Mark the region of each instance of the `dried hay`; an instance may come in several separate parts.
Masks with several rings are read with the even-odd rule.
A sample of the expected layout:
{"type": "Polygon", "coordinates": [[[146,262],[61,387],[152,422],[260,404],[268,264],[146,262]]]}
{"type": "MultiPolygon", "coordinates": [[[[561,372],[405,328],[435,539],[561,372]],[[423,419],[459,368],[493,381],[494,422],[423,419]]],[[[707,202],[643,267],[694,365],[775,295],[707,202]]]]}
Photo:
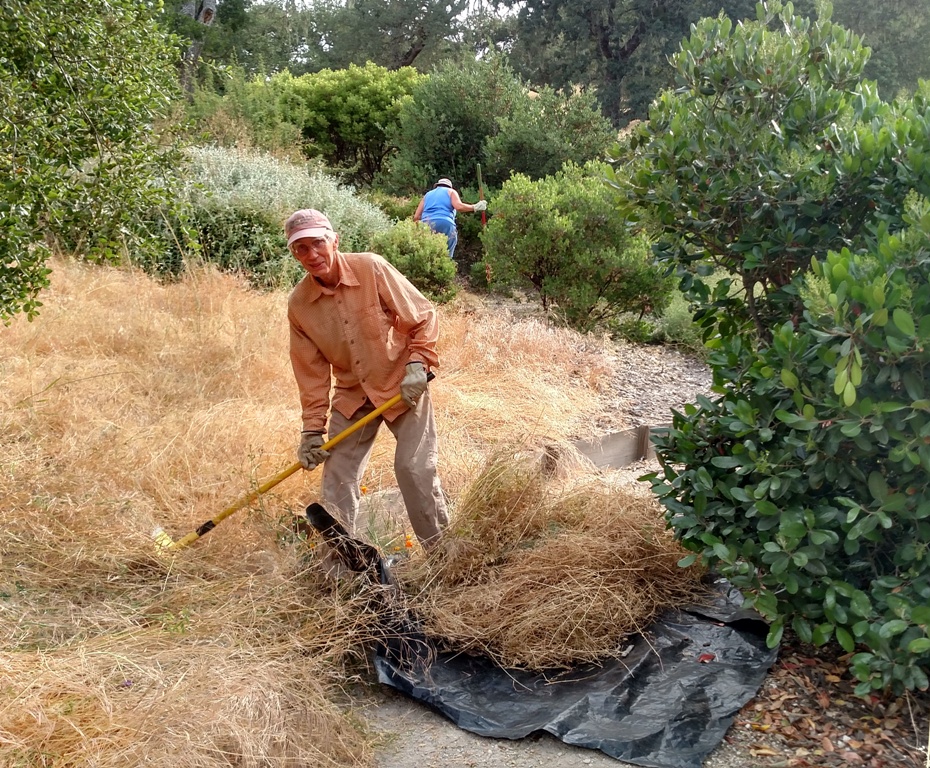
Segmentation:
{"type": "Polygon", "coordinates": [[[158,630],[104,638],[56,651],[0,652],[6,686],[15,686],[16,692],[0,710],[0,754],[5,765],[105,766],[306,765],[333,766],[364,763],[367,759],[365,745],[331,701],[331,692],[316,678],[320,666],[313,661],[303,668],[289,661],[286,648],[259,648],[223,643],[184,643],[158,630]]]}
{"type": "MultiPolygon", "coordinates": [[[[351,583],[335,592],[319,576],[316,552],[291,534],[290,519],[318,494],[319,473],[300,473],[175,558],[157,558],[150,533],[157,524],[177,539],[293,461],[299,427],[299,405],[288,361],[285,295],[251,292],[242,280],[208,269],[194,270],[178,282],[161,284],[138,272],[57,260],[41,314],[32,324],[18,317],[0,333],[0,708],[0,765],[111,766],[362,766],[371,763],[373,739],[345,702],[343,688],[362,674],[366,644],[377,630],[370,598],[351,583]]],[[[453,499],[500,437],[543,432],[555,440],[585,433],[600,409],[600,373],[607,370],[596,345],[564,331],[461,312],[443,309],[443,365],[432,391],[439,416],[442,478],[453,499]]],[[[364,481],[372,492],[395,484],[391,467],[393,439],[381,435],[364,481]]],[[[377,530],[384,537],[405,532],[377,530]]]]}
{"type": "MultiPolygon", "coordinates": [[[[466,493],[456,511],[454,529],[443,554],[403,574],[405,586],[412,595],[409,605],[423,622],[425,630],[453,649],[486,654],[503,666],[539,670],[591,662],[620,653],[628,634],[642,631],[663,609],[700,599],[700,570],[678,568],[677,563],[685,553],[665,528],[658,505],[648,493],[629,484],[610,486],[605,478],[572,459],[568,472],[563,458],[560,475],[552,472],[551,454],[545,461],[532,452],[510,451],[494,456],[466,493]]],[[[572,453],[563,447],[563,457],[572,453]]]]}
{"type": "Polygon", "coordinates": [[[80,506],[76,512],[30,516],[24,509],[3,533],[0,567],[0,656],[0,764],[183,767],[301,765],[338,766],[371,764],[371,741],[336,700],[377,621],[358,596],[335,593],[324,585],[308,557],[296,557],[294,547],[241,552],[235,560],[217,561],[206,552],[191,550],[185,558],[158,558],[147,532],[131,529],[130,522],[80,506]]]}

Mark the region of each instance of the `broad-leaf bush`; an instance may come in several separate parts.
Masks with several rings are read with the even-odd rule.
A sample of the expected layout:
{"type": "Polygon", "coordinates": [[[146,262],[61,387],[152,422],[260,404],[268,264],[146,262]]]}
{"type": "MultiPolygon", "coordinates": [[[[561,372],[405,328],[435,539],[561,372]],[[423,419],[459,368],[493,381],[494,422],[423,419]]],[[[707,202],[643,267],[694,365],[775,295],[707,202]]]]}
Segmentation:
{"type": "Polygon", "coordinates": [[[423,294],[437,302],[448,302],[456,295],[457,287],[455,283],[456,265],[448,255],[447,239],[444,235],[435,233],[425,224],[404,219],[389,230],[379,233],[373,238],[371,250],[381,255],[407,277],[423,294]]]}
{"type": "Polygon", "coordinates": [[[660,242],[659,257],[680,267],[683,292],[698,307],[697,318],[707,336],[748,332],[765,340],[769,325],[794,312],[795,295],[785,288],[813,257],[861,237],[874,207],[893,192],[884,179],[894,148],[888,141],[879,149],[867,128],[869,148],[858,139],[857,120],[867,125],[885,108],[870,85],[859,80],[869,54],[858,38],[824,18],[815,22],[792,15],[777,2],[759,6],[760,20],[733,25],[726,17],[701,19],[674,59],[677,88],[662,93],[651,108],[650,121],[639,126],[631,136],[632,162],[618,165],[615,182],[665,235],[660,242]],[[733,276],[731,281],[712,285],[704,278],[720,268],[733,276]]]}
{"type": "Polygon", "coordinates": [[[815,22],[792,16],[791,5],[760,4],[758,21],[733,27],[724,19],[703,19],[675,58],[677,89],[657,99],[651,124],[637,133],[628,177],[618,165],[615,183],[624,193],[623,206],[638,205],[661,231],[658,253],[678,269],[682,287],[702,327],[717,396],[686,407],[656,446],[662,469],[652,482],[682,543],[695,552],[682,565],[700,559],[728,576],[772,623],[769,640],[774,646],[788,626],[803,640],[821,644],[834,640],[850,653],[860,695],[879,689],[926,688],[930,657],[930,567],[930,500],[926,480],[930,465],[930,402],[925,385],[930,337],[930,217],[925,199],[930,193],[930,115],[925,84],[914,99],[885,105],[859,76],[868,54],[859,40],[823,16],[815,22]],[[728,274],[713,285],[707,278],[721,270],[728,274]]]}
{"type": "Polygon", "coordinates": [[[174,136],[158,127],[165,124],[178,89],[176,64],[180,56],[177,41],[157,27],[155,4],[123,0],[4,0],[0,5],[0,233],[0,320],[22,311],[32,318],[40,305],[37,295],[47,283],[48,269],[44,266],[49,244],[57,244],[88,258],[121,258],[127,250],[147,248],[151,232],[149,212],[172,207],[174,180],[180,157],[174,136]]]}
{"type": "Polygon", "coordinates": [[[570,326],[583,331],[607,327],[626,312],[641,314],[660,311],[668,302],[673,284],[654,263],[646,238],[631,235],[625,221],[618,217],[612,193],[602,181],[604,166],[593,163],[584,168],[569,164],[554,176],[534,181],[523,175],[514,175],[492,199],[493,214],[482,236],[493,281],[502,285],[527,284],[536,291],[546,309],[570,326]]]}
{"type": "MultiPolygon", "coordinates": [[[[830,252],[802,282],[803,319],[774,329],[772,344],[749,356],[742,376],[717,401],[704,400],[675,415],[669,434],[658,442],[664,470],[652,482],[669,513],[669,522],[685,543],[750,596],[753,605],[773,622],[769,641],[777,643],[785,626],[791,626],[802,640],[822,644],[834,637],[848,653],[863,648],[851,661],[863,695],[874,689],[927,689],[930,663],[930,382],[930,204],[914,199],[905,218],[908,228],[897,235],[884,235],[868,253],[830,252]]],[[[723,344],[712,354],[719,358],[735,351],[723,344]]]]}

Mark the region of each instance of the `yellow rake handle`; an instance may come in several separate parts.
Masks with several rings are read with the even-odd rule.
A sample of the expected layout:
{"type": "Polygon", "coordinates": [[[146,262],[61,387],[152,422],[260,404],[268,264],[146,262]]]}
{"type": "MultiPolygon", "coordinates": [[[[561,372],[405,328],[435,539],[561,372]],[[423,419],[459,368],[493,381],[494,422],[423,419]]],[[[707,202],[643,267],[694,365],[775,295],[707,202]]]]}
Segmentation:
{"type": "MultiPolygon", "coordinates": [[[[225,519],[241,509],[249,505],[262,495],[296,472],[301,468],[301,464],[297,462],[278,473],[254,490],[239,499],[212,518],[178,540],[167,545],[167,549],[174,550],[186,547],[210,531],[225,519]]],[[[331,438],[320,447],[324,450],[329,450],[343,440],[402,401],[402,394],[398,394],[335,436],[331,438]]],[[[430,372],[427,377],[428,382],[432,380],[436,375],[430,372]]]]}

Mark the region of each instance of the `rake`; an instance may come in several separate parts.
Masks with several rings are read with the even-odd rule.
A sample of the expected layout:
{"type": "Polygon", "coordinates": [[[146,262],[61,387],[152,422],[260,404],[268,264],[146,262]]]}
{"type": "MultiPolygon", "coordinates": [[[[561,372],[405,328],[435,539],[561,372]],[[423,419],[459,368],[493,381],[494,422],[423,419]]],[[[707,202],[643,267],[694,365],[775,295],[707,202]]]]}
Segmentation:
{"type": "MultiPolygon", "coordinates": [[[[298,461],[278,473],[201,525],[181,538],[175,541],[160,526],[152,532],[157,550],[161,553],[178,550],[188,546],[211,531],[221,522],[236,512],[247,506],[299,470],[302,465],[298,461]]],[[[329,450],[340,442],[402,401],[402,396],[399,392],[389,400],[320,446],[324,450],[329,450]]],[[[431,381],[436,376],[431,371],[427,376],[427,381],[431,381]]]]}

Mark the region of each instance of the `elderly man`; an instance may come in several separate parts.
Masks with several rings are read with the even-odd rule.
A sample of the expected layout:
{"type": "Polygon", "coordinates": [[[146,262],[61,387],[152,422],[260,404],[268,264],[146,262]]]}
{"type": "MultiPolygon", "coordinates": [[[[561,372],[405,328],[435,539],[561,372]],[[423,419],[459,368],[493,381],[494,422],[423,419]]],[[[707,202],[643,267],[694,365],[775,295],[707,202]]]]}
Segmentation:
{"type": "Polygon", "coordinates": [[[288,247],[307,273],[289,296],[290,356],[300,395],[303,421],[297,460],[309,471],[323,462],[322,502],[351,535],[355,535],[361,479],[382,421],[396,437],[394,470],[413,530],[425,550],[436,544],[449,518],[437,471],[437,435],[427,383],[428,370],[437,365],[438,322],[434,306],[399,272],[377,253],[344,253],[338,250],[339,238],[325,215],[315,209],[295,211],[284,224],[288,247]],[[397,394],[399,390],[404,400],[326,452],[322,448],[328,414],[330,436],[338,434],[397,394]],[[330,400],[332,378],[336,385],[330,400]]]}

